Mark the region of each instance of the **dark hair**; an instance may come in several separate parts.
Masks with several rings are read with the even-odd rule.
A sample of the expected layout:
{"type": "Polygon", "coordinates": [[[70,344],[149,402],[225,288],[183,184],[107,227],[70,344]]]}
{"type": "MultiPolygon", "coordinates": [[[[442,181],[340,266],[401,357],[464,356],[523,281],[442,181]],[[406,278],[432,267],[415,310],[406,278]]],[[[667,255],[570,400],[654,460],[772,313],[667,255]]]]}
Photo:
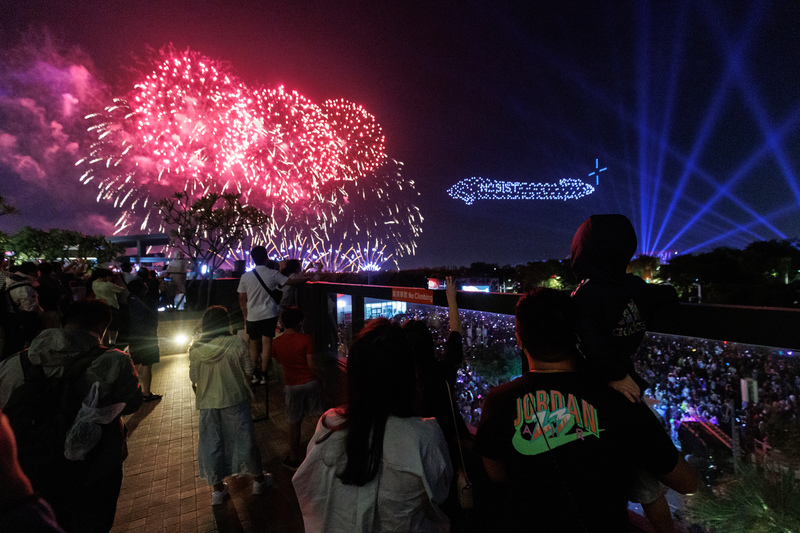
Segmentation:
{"type": "Polygon", "coordinates": [[[141,298],[146,292],[146,287],[145,283],[142,279],[138,278],[131,281],[127,284],[128,289],[131,294],[141,298]]]}
{"type": "Polygon", "coordinates": [[[132,270],[132,265],[129,261],[125,261],[121,263],[120,270],[123,272],[130,273],[132,270]]]}
{"type": "Polygon", "coordinates": [[[403,331],[408,337],[416,367],[417,377],[417,383],[419,390],[419,410],[421,416],[429,417],[437,415],[437,406],[442,405],[438,402],[444,397],[440,394],[445,390],[446,381],[436,357],[436,348],[433,336],[428,326],[422,321],[413,319],[406,322],[403,326],[403,331]]]}
{"type": "Polygon", "coordinates": [[[27,261],[20,264],[18,271],[23,274],[27,275],[31,275],[39,272],[39,266],[35,263],[27,261]]]}
{"type": "Polygon", "coordinates": [[[112,271],[108,269],[100,267],[95,267],[92,271],[90,278],[93,281],[100,278],[106,277],[112,275],[112,271]]]}
{"type": "Polygon", "coordinates": [[[112,321],[112,311],[110,306],[105,302],[101,300],[79,300],[69,305],[66,310],[64,316],[64,327],[93,331],[102,335],[112,321]]]}
{"type": "Polygon", "coordinates": [[[201,340],[207,341],[219,336],[230,335],[230,320],[228,312],[226,308],[222,306],[217,305],[215,306],[210,306],[204,313],[201,324],[202,333],[201,340]]]}
{"type": "Polygon", "coordinates": [[[290,307],[285,310],[281,315],[281,321],[286,329],[287,328],[296,329],[304,319],[304,314],[299,308],[295,307],[290,307]]]}
{"type": "Polygon", "coordinates": [[[266,265],[268,260],[268,254],[266,250],[263,246],[256,246],[251,249],[250,256],[255,265],[266,265]]]}
{"type": "Polygon", "coordinates": [[[146,268],[148,267],[141,266],[138,270],[137,272],[137,276],[142,279],[146,281],[150,279],[150,270],[146,268]]]}
{"type": "Polygon", "coordinates": [[[302,263],[297,259],[290,259],[286,261],[286,265],[281,272],[284,276],[288,276],[292,274],[299,273],[302,271],[302,263]]]}
{"type": "Polygon", "coordinates": [[[563,360],[576,353],[576,347],[577,339],[574,332],[574,314],[571,300],[567,292],[540,287],[536,287],[519,300],[516,307],[516,330],[523,347],[528,351],[532,358],[547,362],[555,362],[563,360]]]}
{"type": "Polygon", "coordinates": [[[44,278],[48,277],[52,274],[53,270],[53,268],[51,264],[47,262],[43,262],[38,265],[40,276],[44,278]]]}
{"type": "Polygon", "coordinates": [[[339,476],[344,484],[362,486],[375,478],[381,463],[385,428],[389,416],[408,417],[417,415],[414,404],[416,389],[414,366],[407,337],[398,325],[390,323],[385,317],[369,321],[351,345],[347,362],[348,401],[345,411],[348,430],[346,441],[347,463],[344,470],[339,476]]]}

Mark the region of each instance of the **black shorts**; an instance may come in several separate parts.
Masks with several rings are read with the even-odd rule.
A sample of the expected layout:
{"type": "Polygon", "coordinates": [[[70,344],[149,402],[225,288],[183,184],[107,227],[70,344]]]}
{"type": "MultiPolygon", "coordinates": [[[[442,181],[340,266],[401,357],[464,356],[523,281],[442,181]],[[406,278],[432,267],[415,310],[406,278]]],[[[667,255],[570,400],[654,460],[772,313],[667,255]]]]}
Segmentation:
{"type": "Polygon", "coordinates": [[[254,322],[246,321],[245,326],[246,331],[251,340],[260,340],[261,337],[265,337],[274,338],[277,325],[278,316],[271,318],[254,322]]]}

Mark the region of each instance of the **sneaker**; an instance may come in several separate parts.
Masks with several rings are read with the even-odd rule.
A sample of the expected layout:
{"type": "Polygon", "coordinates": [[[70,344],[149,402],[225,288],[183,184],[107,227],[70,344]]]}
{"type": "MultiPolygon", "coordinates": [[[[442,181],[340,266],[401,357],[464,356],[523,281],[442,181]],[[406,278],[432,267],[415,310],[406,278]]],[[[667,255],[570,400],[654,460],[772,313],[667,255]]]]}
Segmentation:
{"type": "Polygon", "coordinates": [[[151,393],[148,395],[143,395],[142,399],[143,399],[144,402],[148,402],[158,400],[162,398],[162,395],[151,393]]]}
{"type": "Polygon", "coordinates": [[[229,493],[227,484],[223,484],[223,490],[219,491],[212,491],[212,506],[221,505],[226,497],[229,493]]]}
{"type": "Polygon", "coordinates": [[[302,461],[299,461],[295,462],[291,460],[289,456],[286,456],[283,461],[283,466],[287,469],[293,472],[297,471],[299,467],[302,463],[302,461]]]}
{"type": "Polygon", "coordinates": [[[264,480],[260,482],[254,480],[253,487],[253,494],[258,495],[263,494],[265,490],[271,487],[273,483],[273,475],[270,473],[264,472],[264,480]]]}
{"type": "Polygon", "coordinates": [[[260,383],[261,385],[265,385],[267,382],[266,376],[264,375],[262,375],[260,379],[260,383]]]}
{"type": "Polygon", "coordinates": [[[259,376],[258,376],[254,374],[252,377],[251,382],[251,384],[259,384],[260,381],[259,376]]]}

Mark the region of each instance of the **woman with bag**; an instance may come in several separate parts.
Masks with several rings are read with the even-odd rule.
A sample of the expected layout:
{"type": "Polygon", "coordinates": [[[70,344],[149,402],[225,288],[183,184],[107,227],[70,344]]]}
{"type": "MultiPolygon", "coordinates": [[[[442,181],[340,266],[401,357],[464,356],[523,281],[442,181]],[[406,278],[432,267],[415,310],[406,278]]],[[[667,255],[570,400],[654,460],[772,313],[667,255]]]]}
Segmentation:
{"type": "Polygon", "coordinates": [[[307,456],[292,480],[303,515],[306,532],[396,531],[435,532],[449,531],[449,521],[439,507],[448,494],[452,473],[446,442],[439,426],[434,419],[423,419],[416,415],[416,381],[414,364],[408,339],[400,328],[385,319],[377,319],[368,323],[351,346],[347,367],[348,395],[347,404],[324,413],[308,446],[307,456]]]}

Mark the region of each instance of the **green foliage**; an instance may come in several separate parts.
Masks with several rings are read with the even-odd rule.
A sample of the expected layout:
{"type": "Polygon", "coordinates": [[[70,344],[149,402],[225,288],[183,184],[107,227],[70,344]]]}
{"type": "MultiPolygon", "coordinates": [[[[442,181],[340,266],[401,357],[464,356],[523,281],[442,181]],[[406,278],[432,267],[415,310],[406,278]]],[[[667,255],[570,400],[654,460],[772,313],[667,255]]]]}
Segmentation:
{"type": "Polygon", "coordinates": [[[686,514],[691,521],[706,525],[714,532],[737,533],[753,533],[800,532],[800,482],[796,479],[793,471],[784,472],[767,470],[751,464],[739,464],[735,475],[724,480],[714,489],[705,488],[688,499],[686,514]]]}
{"type": "Polygon", "coordinates": [[[185,253],[195,263],[195,268],[199,269],[201,264],[207,265],[209,278],[223,264],[229,251],[241,245],[244,238],[256,228],[267,223],[269,219],[268,215],[255,207],[242,205],[240,195],[229,193],[218,194],[212,193],[193,201],[186,192],[180,192],[157,203],[166,225],[173,227],[170,231],[174,246],[185,253]]]}
{"type": "Polygon", "coordinates": [[[796,241],[756,241],[743,250],[719,248],[707,253],[674,257],[667,265],[661,266],[662,276],[668,278],[684,298],[692,293],[691,286],[696,282],[702,287],[703,303],[773,306],[778,307],[792,307],[800,298],[798,272],[800,268],[800,253],[796,241]]]}
{"type": "Polygon", "coordinates": [[[476,374],[481,376],[493,385],[509,381],[522,374],[520,355],[516,347],[497,343],[490,346],[476,346],[469,350],[468,361],[473,368],[476,374]]]}
{"type": "Polygon", "coordinates": [[[100,264],[114,259],[124,251],[120,246],[110,243],[102,236],[87,236],[75,231],[55,229],[47,231],[26,226],[7,239],[7,246],[9,250],[13,251],[18,259],[24,261],[38,261],[42,259],[49,261],[59,261],[67,259],[87,259],[94,256],[100,264]]]}
{"type": "Polygon", "coordinates": [[[657,278],[660,266],[660,261],[658,257],[651,256],[642,254],[638,256],[631,261],[628,267],[628,271],[647,281],[657,278]]]}

